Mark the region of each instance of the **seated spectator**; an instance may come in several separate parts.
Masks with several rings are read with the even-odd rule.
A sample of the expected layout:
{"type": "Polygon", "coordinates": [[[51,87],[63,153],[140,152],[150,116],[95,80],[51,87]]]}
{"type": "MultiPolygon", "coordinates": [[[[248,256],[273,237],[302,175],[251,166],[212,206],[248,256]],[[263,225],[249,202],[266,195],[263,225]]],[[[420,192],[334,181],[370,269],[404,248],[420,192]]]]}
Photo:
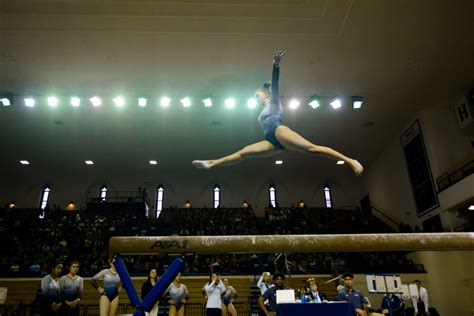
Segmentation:
{"type": "Polygon", "coordinates": [[[315,278],[310,278],[307,280],[307,284],[309,289],[308,293],[310,297],[312,302],[316,303],[327,302],[327,296],[324,292],[320,292],[318,288],[320,286],[315,278]]]}

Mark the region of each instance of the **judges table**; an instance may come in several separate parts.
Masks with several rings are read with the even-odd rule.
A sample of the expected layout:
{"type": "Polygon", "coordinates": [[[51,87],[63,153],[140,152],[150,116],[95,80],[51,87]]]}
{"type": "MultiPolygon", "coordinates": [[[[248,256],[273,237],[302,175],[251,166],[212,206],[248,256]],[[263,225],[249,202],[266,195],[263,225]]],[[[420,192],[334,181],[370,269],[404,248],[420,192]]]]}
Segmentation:
{"type": "Polygon", "coordinates": [[[335,303],[314,303],[300,304],[296,303],[288,304],[278,304],[277,311],[277,316],[301,316],[305,315],[324,316],[353,316],[356,314],[354,308],[350,303],[342,302],[335,303]]]}

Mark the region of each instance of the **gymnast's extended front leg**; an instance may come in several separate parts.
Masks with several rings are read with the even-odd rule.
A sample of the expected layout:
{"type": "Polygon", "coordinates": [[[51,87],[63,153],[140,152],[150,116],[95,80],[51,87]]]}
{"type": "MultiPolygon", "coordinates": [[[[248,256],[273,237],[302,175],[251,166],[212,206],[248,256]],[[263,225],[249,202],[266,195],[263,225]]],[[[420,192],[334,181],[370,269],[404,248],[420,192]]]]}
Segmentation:
{"type": "Polygon", "coordinates": [[[262,157],[274,155],[280,152],[278,149],[269,142],[265,140],[265,141],[258,142],[247,146],[238,151],[231,154],[227,156],[221,158],[209,160],[194,160],[192,163],[194,166],[200,169],[209,169],[213,167],[224,165],[228,165],[235,164],[246,158],[251,157],[262,157]]]}

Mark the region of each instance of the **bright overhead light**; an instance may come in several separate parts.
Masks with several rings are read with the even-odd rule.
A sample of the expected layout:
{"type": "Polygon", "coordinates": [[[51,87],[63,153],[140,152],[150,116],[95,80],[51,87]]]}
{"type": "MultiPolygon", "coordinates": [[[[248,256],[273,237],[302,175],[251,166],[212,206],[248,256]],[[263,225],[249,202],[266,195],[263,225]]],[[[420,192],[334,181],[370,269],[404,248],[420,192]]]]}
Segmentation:
{"type": "Polygon", "coordinates": [[[98,107],[98,106],[102,105],[102,101],[99,97],[95,96],[89,99],[92,104],[94,107],[98,107]]]}
{"type": "Polygon", "coordinates": [[[363,98],[359,96],[354,96],[352,97],[353,107],[354,109],[358,109],[361,108],[361,107],[363,103],[363,98]]]}
{"type": "Polygon", "coordinates": [[[13,102],[13,96],[12,94],[8,94],[6,95],[0,95],[0,101],[3,105],[4,106],[11,106],[13,102]]]}
{"type": "Polygon", "coordinates": [[[190,107],[191,105],[191,99],[188,97],[186,97],[180,100],[181,104],[182,102],[183,107],[190,107]]]}
{"type": "Polygon", "coordinates": [[[93,161],[89,160],[87,160],[84,162],[88,165],[93,165],[94,164],[93,161]]]}
{"type": "Polygon", "coordinates": [[[157,161],[155,160],[150,160],[149,163],[151,165],[157,165],[157,161]]]}
{"type": "Polygon", "coordinates": [[[11,104],[10,100],[7,98],[2,98],[1,101],[4,106],[10,106],[11,104]]]}
{"type": "Polygon", "coordinates": [[[289,106],[290,109],[297,109],[299,107],[300,103],[298,100],[294,99],[290,101],[289,106]]]}
{"type": "Polygon", "coordinates": [[[257,102],[255,98],[249,98],[247,102],[247,104],[248,108],[252,108],[250,109],[256,108],[257,104],[257,102]]]}
{"type": "Polygon", "coordinates": [[[146,107],[147,103],[147,99],[142,97],[138,99],[138,105],[141,107],[146,107]]]}
{"type": "Polygon", "coordinates": [[[281,160],[276,160],[275,163],[277,165],[282,165],[283,163],[283,161],[281,160]]]}
{"type": "Polygon", "coordinates": [[[169,107],[170,105],[171,99],[165,96],[163,98],[162,96],[160,103],[162,107],[169,107]]]}
{"type": "Polygon", "coordinates": [[[70,102],[71,106],[78,107],[80,104],[80,98],[76,97],[71,97],[71,98],[70,102]]]}
{"type": "Polygon", "coordinates": [[[203,99],[202,102],[203,102],[205,107],[211,107],[213,104],[211,98],[205,98],[207,99],[203,99]]]}
{"type": "Polygon", "coordinates": [[[49,106],[54,107],[56,107],[58,103],[58,99],[56,97],[52,96],[51,96],[47,98],[47,102],[49,106]]]}
{"type": "Polygon", "coordinates": [[[342,106],[341,102],[339,98],[335,98],[335,100],[334,98],[330,104],[333,108],[334,109],[340,108],[342,106]]]}
{"type": "Polygon", "coordinates": [[[235,107],[235,100],[231,98],[229,98],[225,100],[225,103],[226,107],[230,109],[231,108],[235,107]]]}
{"type": "Polygon", "coordinates": [[[113,101],[115,103],[116,107],[123,107],[125,103],[125,102],[124,98],[119,96],[119,97],[114,98],[113,101]]]}
{"type": "Polygon", "coordinates": [[[474,205],[470,205],[468,209],[470,210],[474,210],[474,205]]]}
{"type": "Polygon", "coordinates": [[[338,160],[337,163],[339,165],[343,165],[345,162],[342,160],[338,160]]]}
{"type": "Polygon", "coordinates": [[[20,160],[20,164],[25,165],[29,165],[30,164],[29,161],[25,160],[20,160]]]}
{"type": "Polygon", "coordinates": [[[320,103],[319,98],[320,97],[314,96],[308,104],[309,104],[309,106],[313,108],[314,109],[315,109],[320,106],[320,103]]]}
{"type": "Polygon", "coordinates": [[[32,98],[26,98],[24,99],[25,105],[25,106],[30,107],[34,107],[35,105],[35,100],[32,98]]]}

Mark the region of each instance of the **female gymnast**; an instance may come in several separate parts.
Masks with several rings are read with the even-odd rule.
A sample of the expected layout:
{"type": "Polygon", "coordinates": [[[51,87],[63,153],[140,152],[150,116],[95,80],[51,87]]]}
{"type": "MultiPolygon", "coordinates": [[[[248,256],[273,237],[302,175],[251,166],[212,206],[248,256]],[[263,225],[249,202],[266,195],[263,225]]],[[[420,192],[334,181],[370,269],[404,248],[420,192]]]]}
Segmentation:
{"type": "Polygon", "coordinates": [[[238,294],[234,287],[230,285],[228,280],[227,278],[223,280],[224,288],[225,286],[225,291],[222,295],[222,304],[223,302],[222,311],[222,316],[228,316],[229,314],[232,316],[237,316],[237,312],[233,304],[234,300],[237,298],[238,294]]]}
{"type": "Polygon", "coordinates": [[[100,310],[100,316],[114,316],[117,310],[119,302],[119,293],[121,289],[121,280],[116,269],[112,259],[109,259],[109,269],[105,269],[101,271],[92,277],[90,281],[93,287],[97,289],[101,295],[99,300],[100,310]],[[102,279],[103,281],[103,287],[99,287],[98,281],[102,279]]]}
{"type": "Polygon", "coordinates": [[[168,293],[170,297],[169,304],[170,304],[169,309],[169,316],[183,316],[185,309],[184,304],[186,304],[190,297],[190,294],[186,286],[181,281],[181,272],[175,278],[163,295],[165,297],[168,293]]]}
{"type": "Polygon", "coordinates": [[[80,316],[80,308],[79,303],[83,295],[83,278],[77,275],[79,268],[79,261],[72,261],[69,265],[69,273],[61,277],[58,282],[59,284],[59,291],[62,302],[59,314],[65,316],[80,316]]]}
{"type": "Polygon", "coordinates": [[[54,263],[51,270],[52,270],[51,274],[46,275],[42,280],[41,285],[43,296],[41,303],[41,316],[53,316],[58,315],[59,308],[61,307],[61,302],[59,290],[59,285],[58,281],[61,275],[64,266],[60,263],[54,263]]]}
{"type": "Polygon", "coordinates": [[[255,91],[255,97],[259,105],[264,106],[260,114],[258,120],[263,130],[265,140],[249,145],[234,153],[218,159],[206,160],[195,160],[191,163],[196,167],[202,169],[209,169],[216,166],[233,164],[238,162],[247,157],[263,157],[276,154],[287,148],[291,150],[312,154],[321,155],[334,159],[342,160],[350,166],[357,176],[363,172],[363,167],[358,161],[348,157],[331,148],[313,144],[288,127],[282,124],[282,118],[283,108],[280,102],[279,87],[278,83],[279,79],[280,64],[281,60],[285,53],[281,51],[275,51],[273,59],[272,84],[266,83],[255,91]]]}

